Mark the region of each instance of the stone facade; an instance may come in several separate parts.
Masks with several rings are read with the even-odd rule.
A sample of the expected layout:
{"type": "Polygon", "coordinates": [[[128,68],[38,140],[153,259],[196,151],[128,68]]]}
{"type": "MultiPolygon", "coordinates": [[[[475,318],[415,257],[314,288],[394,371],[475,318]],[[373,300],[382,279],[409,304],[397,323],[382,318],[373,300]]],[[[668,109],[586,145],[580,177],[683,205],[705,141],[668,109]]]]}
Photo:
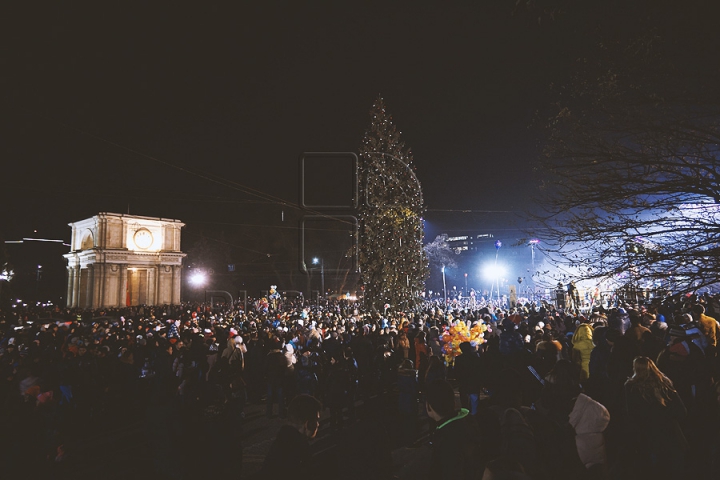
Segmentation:
{"type": "Polygon", "coordinates": [[[71,251],[64,256],[68,262],[67,306],[84,308],[121,307],[133,305],[149,305],[180,304],[182,260],[185,256],[180,249],[183,223],[178,220],[109,213],[100,213],[94,217],[68,224],[72,228],[71,251]]]}

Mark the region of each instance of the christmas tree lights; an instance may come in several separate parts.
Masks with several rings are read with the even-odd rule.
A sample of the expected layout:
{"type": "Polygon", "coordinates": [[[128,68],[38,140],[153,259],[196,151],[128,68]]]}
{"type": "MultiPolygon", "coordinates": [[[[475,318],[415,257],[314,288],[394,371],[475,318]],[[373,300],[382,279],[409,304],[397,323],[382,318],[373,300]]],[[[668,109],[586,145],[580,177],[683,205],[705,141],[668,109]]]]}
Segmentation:
{"type": "Polygon", "coordinates": [[[404,311],[412,309],[417,303],[429,272],[427,258],[423,249],[424,230],[422,216],[424,207],[421,185],[412,168],[412,153],[405,146],[385,107],[383,99],[379,97],[375,102],[371,111],[372,122],[365,134],[360,148],[362,193],[365,200],[361,213],[360,258],[360,267],[364,290],[364,298],[367,308],[382,311],[384,305],[389,304],[393,310],[404,311]]]}

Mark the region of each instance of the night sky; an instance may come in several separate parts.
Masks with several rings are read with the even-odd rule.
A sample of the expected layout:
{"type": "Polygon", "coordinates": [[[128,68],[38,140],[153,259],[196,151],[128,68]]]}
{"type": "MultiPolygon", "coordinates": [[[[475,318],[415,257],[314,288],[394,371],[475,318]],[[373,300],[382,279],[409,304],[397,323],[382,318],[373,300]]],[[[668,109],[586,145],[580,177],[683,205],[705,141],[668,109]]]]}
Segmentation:
{"type": "MultiPolygon", "coordinates": [[[[536,113],[547,107],[549,84],[566,79],[585,34],[567,21],[538,25],[531,13],[512,14],[515,2],[497,1],[460,5],[375,2],[339,2],[308,5],[261,2],[231,6],[206,1],[185,9],[172,2],[61,3],[3,6],[4,57],[1,108],[2,201],[0,233],[6,240],[32,236],[69,240],[68,223],[105,211],[178,218],[191,226],[219,224],[260,225],[276,221],[298,198],[298,156],[305,151],[357,151],[375,98],[382,95],[408,146],[412,148],[417,174],[424,188],[428,236],[445,231],[517,229],[515,214],[528,206],[534,187],[533,165],[540,152],[536,113]]],[[[332,174],[313,176],[317,189],[335,180],[332,174]]]]}

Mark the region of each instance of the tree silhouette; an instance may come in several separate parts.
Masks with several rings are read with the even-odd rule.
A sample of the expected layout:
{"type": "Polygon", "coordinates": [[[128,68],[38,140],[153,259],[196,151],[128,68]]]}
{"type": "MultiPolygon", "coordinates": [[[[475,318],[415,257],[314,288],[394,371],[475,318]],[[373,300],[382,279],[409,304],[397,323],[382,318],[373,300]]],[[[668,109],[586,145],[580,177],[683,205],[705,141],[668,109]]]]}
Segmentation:
{"type": "Polygon", "coordinates": [[[661,16],[633,35],[608,35],[595,50],[580,60],[573,82],[559,91],[556,113],[550,118],[548,143],[538,168],[543,180],[542,211],[533,218],[541,223],[534,234],[543,237],[542,247],[555,261],[572,268],[575,276],[598,281],[609,280],[619,285],[650,285],[678,292],[688,291],[715,283],[720,269],[720,101],[716,87],[720,72],[713,53],[719,44],[716,37],[688,36],[688,30],[660,30],[649,26],[674,21],[670,11],[663,11],[661,16]]]}

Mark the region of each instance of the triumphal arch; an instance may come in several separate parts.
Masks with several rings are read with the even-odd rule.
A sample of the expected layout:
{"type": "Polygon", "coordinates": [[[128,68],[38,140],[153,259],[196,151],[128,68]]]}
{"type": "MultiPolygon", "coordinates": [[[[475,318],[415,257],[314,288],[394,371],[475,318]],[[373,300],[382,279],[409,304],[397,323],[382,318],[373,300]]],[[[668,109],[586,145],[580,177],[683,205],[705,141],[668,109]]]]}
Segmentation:
{"type": "Polygon", "coordinates": [[[180,249],[183,223],[178,220],[111,213],[100,213],[94,217],[68,224],[72,228],[71,251],[64,255],[68,263],[67,306],[85,308],[118,307],[142,305],[180,304],[182,261],[185,255],[180,249]]]}

